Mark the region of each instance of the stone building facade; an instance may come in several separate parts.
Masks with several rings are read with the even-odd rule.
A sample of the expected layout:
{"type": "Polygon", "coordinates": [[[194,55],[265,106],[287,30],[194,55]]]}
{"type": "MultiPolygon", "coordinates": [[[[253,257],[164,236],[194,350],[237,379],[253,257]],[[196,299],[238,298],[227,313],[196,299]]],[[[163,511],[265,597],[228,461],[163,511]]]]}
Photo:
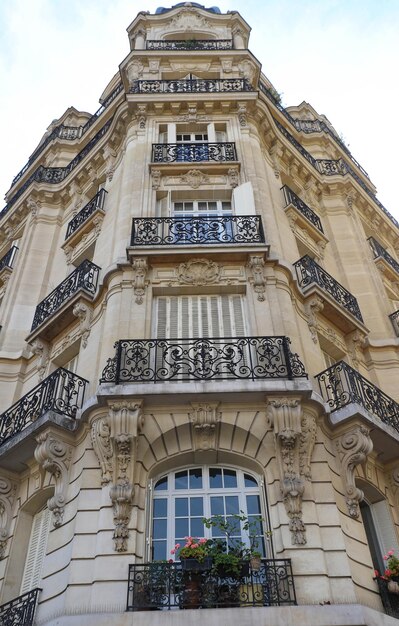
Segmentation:
{"type": "Polygon", "coordinates": [[[383,567],[382,555],[398,546],[399,502],[399,261],[398,224],[376,198],[374,185],[327,120],[306,103],[286,108],[248,47],[250,28],[241,15],[187,2],[152,14],[140,12],[127,30],[131,49],[101,96],[101,107],[92,117],[71,107],[50,127],[26,165],[13,181],[0,216],[0,580],[0,615],[19,624],[133,624],[226,619],[274,624],[391,624],[399,608],[384,581],[374,579],[374,569],[383,567]],[[177,538],[205,533],[201,516],[239,512],[262,515],[262,570],[241,579],[235,601],[219,610],[215,595],[227,585],[211,579],[211,598],[197,611],[184,604],[184,577],[178,565],[165,563],[177,538]],[[151,612],[138,610],[146,583],[159,594],[151,612]]]}

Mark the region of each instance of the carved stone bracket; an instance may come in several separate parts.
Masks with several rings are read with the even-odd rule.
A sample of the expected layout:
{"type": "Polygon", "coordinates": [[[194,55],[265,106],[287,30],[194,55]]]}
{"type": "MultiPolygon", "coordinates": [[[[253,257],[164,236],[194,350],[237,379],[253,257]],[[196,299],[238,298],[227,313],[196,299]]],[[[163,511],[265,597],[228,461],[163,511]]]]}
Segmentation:
{"type": "Polygon", "coordinates": [[[147,105],[143,104],[139,104],[137,107],[138,126],[140,130],[144,130],[146,126],[147,114],[147,105]]]}
{"type": "Polygon", "coordinates": [[[104,417],[100,417],[93,421],[91,428],[91,438],[94,451],[98,459],[101,469],[102,474],[101,483],[104,485],[112,481],[113,477],[113,466],[112,461],[113,451],[110,439],[110,428],[107,419],[104,417]]]}
{"type": "Polygon", "coordinates": [[[310,479],[310,463],[315,441],[316,431],[316,425],[315,418],[309,414],[304,415],[298,398],[271,398],[267,404],[267,416],[274,430],[276,450],[280,474],[280,480],[282,495],[289,521],[289,528],[291,532],[292,541],[293,545],[302,545],[306,543],[306,530],[302,518],[302,498],[305,487],[305,479],[310,479]]]}
{"type": "Polygon", "coordinates": [[[135,300],[137,304],[142,304],[146,288],[149,282],[146,278],[148,270],[148,264],[146,258],[135,258],[132,264],[135,271],[134,288],[134,292],[136,297],[135,300]]]}
{"type": "Polygon", "coordinates": [[[351,430],[340,436],[336,441],[336,446],[339,456],[342,469],[341,474],[345,490],[345,498],[349,515],[354,518],[358,518],[359,514],[359,504],[363,499],[364,496],[363,491],[356,487],[355,482],[355,469],[357,465],[363,464],[373,448],[373,444],[369,434],[370,430],[362,425],[358,425],[351,430]]]}
{"type": "Polygon", "coordinates": [[[79,330],[82,340],[82,347],[86,348],[91,328],[91,321],[93,313],[92,307],[82,302],[76,303],[73,309],[73,315],[79,319],[79,330]]]}
{"type": "Polygon", "coordinates": [[[62,524],[68,484],[68,475],[72,453],[72,446],[69,445],[56,434],[50,431],[38,435],[36,439],[38,444],[34,453],[36,460],[41,467],[52,475],[55,483],[55,490],[54,495],[48,501],[48,507],[53,513],[54,519],[53,526],[58,527],[62,524]]]}
{"type": "Polygon", "coordinates": [[[203,285],[212,283],[220,279],[220,267],[217,263],[203,259],[192,259],[185,263],[180,264],[177,269],[177,277],[180,283],[195,285],[203,285]]]}
{"type": "Polygon", "coordinates": [[[238,110],[237,110],[239,122],[241,127],[243,128],[247,127],[247,108],[245,103],[238,103],[238,110]]]}
{"type": "Polygon", "coordinates": [[[260,301],[265,301],[265,296],[266,282],[264,272],[265,262],[263,256],[255,255],[251,255],[248,262],[248,268],[252,271],[252,276],[249,281],[252,283],[254,290],[257,294],[257,299],[260,301]]]}
{"type": "Polygon", "coordinates": [[[359,368],[362,352],[366,345],[366,338],[365,334],[355,329],[347,338],[346,337],[353,365],[357,369],[359,368]]]}
{"type": "Polygon", "coordinates": [[[39,381],[43,380],[44,376],[45,376],[50,357],[50,349],[48,343],[40,339],[36,339],[31,346],[32,351],[35,355],[39,356],[38,367],[38,373],[39,381]]]}
{"type": "Polygon", "coordinates": [[[393,469],[390,475],[390,480],[389,480],[393,494],[394,498],[395,506],[399,508],[399,467],[393,469]]]}
{"type": "Polygon", "coordinates": [[[161,184],[161,181],[162,175],[160,170],[153,170],[151,171],[152,183],[152,187],[154,190],[158,190],[161,184]]]}
{"type": "Polygon", "coordinates": [[[313,342],[316,343],[318,342],[317,335],[318,325],[317,318],[317,314],[323,310],[324,306],[323,300],[316,295],[308,300],[305,304],[305,309],[307,317],[307,321],[312,338],[313,342]]]}
{"type": "Polygon", "coordinates": [[[237,187],[239,183],[239,175],[238,168],[234,167],[228,169],[228,178],[230,186],[233,188],[237,187]]]}
{"type": "Polygon", "coordinates": [[[12,511],[15,498],[17,485],[6,477],[2,476],[0,478],[0,559],[4,558],[8,538],[10,533],[10,528],[12,520],[12,511]]]}
{"type": "MultiPolygon", "coordinates": [[[[111,403],[107,420],[109,431],[109,441],[105,443],[107,456],[112,449],[112,469],[113,483],[110,489],[110,496],[113,506],[115,530],[113,535],[115,552],[127,551],[127,541],[129,534],[128,530],[133,502],[134,490],[134,478],[137,454],[138,437],[142,428],[144,420],[142,412],[142,400],[134,402],[123,401],[111,403]]],[[[105,429],[103,433],[106,440],[108,438],[105,429]]],[[[102,462],[104,463],[104,456],[102,462]]]]}
{"type": "Polygon", "coordinates": [[[189,413],[189,419],[192,425],[192,430],[194,446],[194,449],[198,451],[205,451],[211,449],[216,449],[216,440],[217,426],[221,418],[221,413],[217,411],[219,403],[204,402],[202,403],[191,403],[194,412],[189,413]]]}

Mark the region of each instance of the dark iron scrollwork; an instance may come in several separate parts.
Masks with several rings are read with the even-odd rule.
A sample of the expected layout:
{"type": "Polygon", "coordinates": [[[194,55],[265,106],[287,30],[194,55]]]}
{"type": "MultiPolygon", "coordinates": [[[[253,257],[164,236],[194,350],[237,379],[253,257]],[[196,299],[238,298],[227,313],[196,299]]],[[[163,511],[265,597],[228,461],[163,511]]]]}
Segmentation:
{"type": "Polygon", "coordinates": [[[155,93],[214,93],[237,92],[251,91],[253,89],[247,79],[241,78],[217,79],[199,79],[191,78],[189,79],[163,80],[138,80],[134,82],[130,90],[131,93],[138,93],[142,94],[155,93]]]}
{"type": "Polygon", "coordinates": [[[190,245],[200,244],[209,245],[217,243],[236,244],[263,243],[265,239],[260,215],[237,216],[214,216],[151,218],[133,218],[131,242],[131,246],[160,245],[190,245]]]}
{"type": "Polygon", "coordinates": [[[180,339],[122,340],[116,342],[116,356],[108,360],[107,364],[103,371],[100,382],[120,384],[127,382],[162,382],[170,380],[182,381],[189,380],[261,380],[266,379],[307,377],[305,369],[297,354],[291,352],[289,338],[282,336],[275,337],[246,337],[224,338],[180,339]]]}
{"type": "Polygon", "coordinates": [[[236,577],[218,575],[211,569],[193,572],[182,569],[182,563],[148,563],[129,565],[129,571],[127,611],[133,611],[155,609],[163,610],[197,608],[216,608],[250,606],[279,606],[296,604],[295,588],[290,559],[262,559],[259,571],[243,567],[243,574],[236,577]]]}
{"type": "Polygon", "coordinates": [[[103,209],[104,205],[105,195],[107,193],[105,189],[101,189],[77,214],[68,224],[66,235],[65,239],[68,239],[97,209],[103,209]]]}
{"type": "Polygon", "coordinates": [[[389,317],[391,321],[395,331],[398,336],[399,336],[399,309],[393,313],[389,315],[389,317]]]}
{"type": "Polygon", "coordinates": [[[36,588],[0,606],[0,622],[1,626],[32,626],[33,624],[38,598],[41,589],[36,588]]]}
{"type": "Polygon", "coordinates": [[[50,410],[75,420],[78,409],[82,406],[86,386],[88,381],[63,368],[58,368],[0,416],[0,444],[20,432],[28,425],[34,422],[42,415],[50,410]]]}
{"type": "Polygon", "coordinates": [[[399,264],[387,251],[375,238],[369,236],[368,240],[373,252],[374,258],[382,257],[399,275],[399,264]]]}
{"type": "Polygon", "coordinates": [[[362,323],[363,319],[356,298],[328,273],[309,256],[306,255],[294,264],[297,276],[298,282],[301,288],[305,288],[311,284],[315,283],[332,296],[337,303],[348,311],[362,323]]]}
{"type": "Polygon", "coordinates": [[[320,232],[324,233],[324,232],[319,216],[305,203],[287,186],[282,187],[285,197],[286,205],[291,204],[311,222],[320,232]]]}
{"type": "Polygon", "coordinates": [[[186,143],[172,144],[168,143],[162,144],[153,144],[152,153],[152,161],[156,163],[169,162],[194,162],[211,161],[216,162],[237,161],[235,142],[227,142],[211,143],[199,142],[197,143],[186,143]]]}
{"type": "Polygon", "coordinates": [[[192,39],[188,40],[146,40],[146,46],[147,50],[225,50],[233,48],[233,43],[231,39],[217,40],[201,40],[192,39]]]}
{"type": "Polygon", "coordinates": [[[7,267],[11,269],[13,268],[13,266],[16,254],[18,250],[18,246],[12,246],[8,251],[0,260],[0,271],[7,267]]]}
{"type": "Polygon", "coordinates": [[[31,332],[57,311],[64,303],[75,295],[79,290],[83,290],[94,296],[97,288],[98,279],[100,268],[88,260],[84,260],[74,271],[43,300],[39,303],[36,309],[31,329],[31,332]]]}
{"type": "Polygon", "coordinates": [[[361,405],[368,411],[380,418],[383,422],[388,424],[399,431],[399,404],[382,391],[345,362],[340,361],[316,376],[323,397],[330,407],[333,412],[351,403],[356,403],[361,405]]]}

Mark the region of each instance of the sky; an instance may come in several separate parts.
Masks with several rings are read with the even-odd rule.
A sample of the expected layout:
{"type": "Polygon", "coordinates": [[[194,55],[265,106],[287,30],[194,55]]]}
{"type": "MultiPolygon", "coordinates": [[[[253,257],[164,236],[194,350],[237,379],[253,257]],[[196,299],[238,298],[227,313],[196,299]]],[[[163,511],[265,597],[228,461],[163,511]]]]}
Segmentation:
{"type": "MultiPolygon", "coordinates": [[[[399,127],[396,108],[399,101],[398,63],[399,59],[399,0],[219,0],[204,6],[218,6],[222,12],[237,9],[252,28],[249,48],[262,64],[262,70],[282,95],[285,107],[307,101],[319,112],[326,115],[377,188],[377,196],[392,215],[399,219],[399,200],[396,188],[396,151],[399,144],[399,127]]],[[[126,28],[141,10],[153,12],[159,6],[169,7],[178,2],[126,0],[0,0],[0,134],[3,146],[0,173],[0,197],[4,196],[13,178],[25,164],[52,120],[59,118],[70,105],[93,114],[99,106],[98,99],[129,50],[126,28]]]]}

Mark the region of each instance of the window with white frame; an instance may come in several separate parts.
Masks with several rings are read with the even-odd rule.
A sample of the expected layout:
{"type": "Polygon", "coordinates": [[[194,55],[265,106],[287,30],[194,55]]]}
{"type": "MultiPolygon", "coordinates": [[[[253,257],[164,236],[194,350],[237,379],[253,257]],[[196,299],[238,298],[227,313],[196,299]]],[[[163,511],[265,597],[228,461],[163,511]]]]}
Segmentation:
{"type": "Polygon", "coordinates": [[[240,523],[233,516],[243,513],[257,530],[256,534],[257,548],[263,557],[272,558],[272,549],[271,542],[267,540],[266,504],[261,479],[243,470],[229,467],[213,466],[201,466],[174,471],[154,480],[151,486],[152,498],[149,545],[149,559],[154,560],[170,559],[171,551],[177,543],[184,544],[186,536],[214,538],[224,538],[216,528],[206,528],[202,518],[209,518],[215,515],[220,515],[226,520],[236,523],[236,533],[233,538],[250,546],[250,540],[240,523]]]}

